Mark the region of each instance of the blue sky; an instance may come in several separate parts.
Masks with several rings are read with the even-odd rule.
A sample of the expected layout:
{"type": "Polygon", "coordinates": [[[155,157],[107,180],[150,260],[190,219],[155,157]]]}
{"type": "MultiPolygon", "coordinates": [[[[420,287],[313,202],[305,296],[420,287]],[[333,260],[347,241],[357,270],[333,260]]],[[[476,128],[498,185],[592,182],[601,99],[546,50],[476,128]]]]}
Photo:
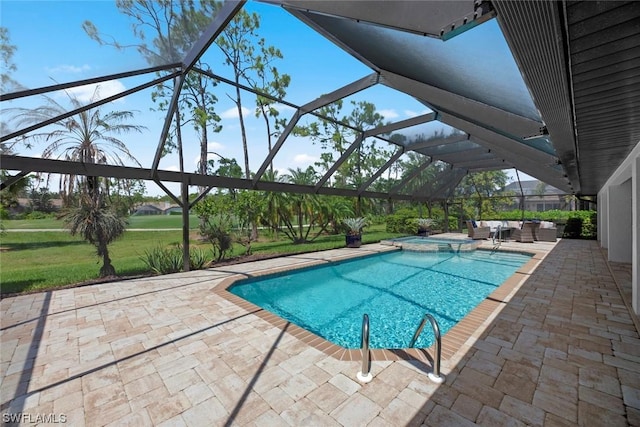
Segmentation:
{"type": "MultiPolygon", "coordinates": [[[[113,1],[4,1],[0,4],[0,24],[9,29],[12,44],[18,46],[13,59],[18,71],[12,76],[25,86],[33,88],[60,82],[74,81],[99,75],[147,67],[146,63],[133,49],[117,50],[109,46],[100,46],[86,35],[82,28],[82,22],[89,19],[104,33],[112,35],[122,44],[135,44],[127,18],[118,12],[113,1]]],[[[280,72],[293,76],[285,99],[299,105],[304,104],[323,94],[370,74],[371,70],[293,17],[280,7],[261,3],[250,2],[244,7],[261,15],[260,35],[271,45],[278,46],[285,57],[277,66],[280,72]]],[[[102,109],[137,110],[135,122],[149,128],[141,135],[125,135],[121,138],[144,167],[149,167],[157,145],[164,115],[150,110],[154,106],[147,90],[106,105],[102,109]]],[[[221,84],[215,91],[219,101],[216,111],[223,117],[221,133],[212,135],[210,139],[210,149],[226,157],[234,157],[242,165],[242,148],[237,117],[234,106],[227,97],[232,88],[221,84]]],[[[352,99],[372,101],[387,121],[396,121],[424,113],[427,109],[412,98],[382,86],[378,85],[356,95],[352,99]]],[[[305,141],[289,139],[275,159],[275,167],[284,173],[288,168],[305,167],[319,158],[320,148],[305,141]]],[[[262,122],[253,117],[253,99],[246,98],[245,102],[248,131],[251,170],[257,170],[268,152],[262,122]]],[[[132,87],[148,79],[136,77],[101,84],[100,91],[104,97],[132,87]]],[[[212,45],[205,57],[216,73],[226,77],[231,76],[230,71],[222,65],[222,58],[216,46],[212,45]]],[[[185,147],[185,170],[195,171],[198,148],[198,142],[193,138],[185,147]]],[[[169,155],[161,161],[160,168],[176,170],[178,166],[177,155],[169,155]]],[[[6,107],[40,105],[42,101],[25,99],[9,103],[6,107]]],[[[73,90],[73,95],[85,100],[93,93],[94,87],[73,90]]],[[[39,145],[30,151],[18,150],[19,154],[38,156],[45,146],[39,145]]],[[[147,193],[155,195],[163,193],[154,184],[147,182],[147,193]]],[[[290,117],[294,110],[282,109],[282,117],[290,117]]],[[[54,94],[55,99],[64,102],[64,94],[54,94]]],[[[177,192],[177,186],[169,187],[177,192]]]]}

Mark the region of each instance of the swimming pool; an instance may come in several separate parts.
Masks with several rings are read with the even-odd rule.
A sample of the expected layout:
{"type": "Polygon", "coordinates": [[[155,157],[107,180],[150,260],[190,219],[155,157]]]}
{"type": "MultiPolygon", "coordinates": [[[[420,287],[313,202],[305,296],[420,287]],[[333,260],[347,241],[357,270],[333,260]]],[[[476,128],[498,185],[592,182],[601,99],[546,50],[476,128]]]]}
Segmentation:
{"type": "MultiPolygon", "coordinates": [[[[459,253],[440,252],[426,253],[397,251],[283,273],[238,281],[228,288],[230,292],[344,348],[359,348],[363,313],[370,316],[370,348],[406,348],[424,313],[431,313],[437,320],[443,335],[532,257],[523,254],[479,251],[459,253]]],[[[426,327],[414,346],[427,347],[432,344],[434,334],[426,327]]]]}

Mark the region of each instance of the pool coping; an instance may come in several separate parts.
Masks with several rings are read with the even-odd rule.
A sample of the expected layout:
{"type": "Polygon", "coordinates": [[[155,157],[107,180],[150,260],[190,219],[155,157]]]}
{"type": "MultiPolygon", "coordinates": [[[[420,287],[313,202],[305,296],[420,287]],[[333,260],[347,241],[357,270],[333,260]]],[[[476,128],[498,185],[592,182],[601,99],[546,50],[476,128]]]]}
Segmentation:
{"type": "MultiPolygon", "coordinates": [[[[547,251],[539,251],[534,248],[524,250],[504,248],[493,249],[480,247],[479,250],[517,253],[531,255],[531,259],[517,270],[454,326],[443,335],[441,341],[441,360],[457,362],[462,351],[466,351],[472,344],[485,331],[486,327],[499,313],[539,264],[547,256],[547,251]]],[[[273,313],[235,295],[228,290],[236,281],[291,271],[374,255],[370,252],[360,254],[351,252],[344,255],[300,262],[290,265],[274,267],[252,272],[251,274],[237,273],[223,279],[212,289],[216,294],[239,307],[259,317],[274,326],[288,333],[308,345],[336,359],[343,361],[361,361],[363,357],[361,349],[348,349],[335,344],[273,313]]],[[[429,364],[433,364],[434,345],[427,348],[385,349],[370,349],[371,361],[408,361],[415,360],[429,364]]],[[[403,249],[392,246],[386,246],[390,249],[380,250],[375,253],[399,251],[403,249]]],[[[295,259],[295,256],[285,257],[295,259]]]]}

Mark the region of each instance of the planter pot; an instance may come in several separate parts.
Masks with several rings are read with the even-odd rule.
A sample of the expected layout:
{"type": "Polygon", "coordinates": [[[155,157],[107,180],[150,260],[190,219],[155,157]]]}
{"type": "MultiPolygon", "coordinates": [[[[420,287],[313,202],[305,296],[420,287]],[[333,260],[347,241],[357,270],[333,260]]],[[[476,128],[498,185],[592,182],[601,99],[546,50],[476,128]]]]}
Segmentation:
{"type": "Polygon", "coordinates": [[[345,235],[346,245],[349,248],[358,248],[362,245],[361,238],[361,234],[357,234],[359,235],[345,235]]]}
{"type": "Polygon", "coordinates": [[[429,231],[428,229],[418,228],[418,230],[417,235],[420,236],[428,237],[429,235],[429,231]]]}

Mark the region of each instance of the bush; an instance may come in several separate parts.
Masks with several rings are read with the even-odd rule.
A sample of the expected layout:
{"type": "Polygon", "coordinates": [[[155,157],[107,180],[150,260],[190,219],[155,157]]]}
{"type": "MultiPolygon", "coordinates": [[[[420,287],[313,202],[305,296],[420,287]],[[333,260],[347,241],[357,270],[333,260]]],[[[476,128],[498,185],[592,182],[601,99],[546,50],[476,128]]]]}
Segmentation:
{"type": "Polygon", "coordinates": [[[229,225],[224,221],[221,220],[217,222],[208,218],[200,224],[200,233],[212,246],[212,251],[214,259],[218,262],[224,259],[227,254],[233,250],[233,239],[231,234],[229,225]]]}
{"type": "MultiPolygon", "coordinates": [[[[144,255],[140,257],[149,270],[157,274],[168,274],[183,271],[183,246],[179,244],[169,248],[158,246],[150,250],[145,251],[144,255]]],[[[196,270],[204,268],[208,262],[207,256],[205,252],[198,248],[191,248],[189,256],[191,269],[196,270]]]]}
{"type": "MultiPolygon", "coordinates": [[[[199,270],[205,268],[208,263],[208,258],[205,251],[198,248],[192,248],[189,255],[190,259],[190,266],[192,270],[199,270]]],[[[182,253],[182,248],[181,251],[182,253]]]]}
{"type": "Polygon", "coordinates": [[[386,232],[397,233],[415,234],[417,230],[415,221],[419,216],[415,209],[404,208],[399,210],[395,213],[387,216],[386,221],[386,232]]]}
{"type": "Polygon", "coordinates": [[[567,221],[563,236],[563,237],[574,238],[580,238],[582,232],[583,222],[581,218],[575,217],[577,218],[569,218],[567,221]]]}
{"type": "Polygon", "coordinates": [[[164,274],[175,273],[181,271],[183,267],[183,258],[182,249],[179,245],[172,248],[165,248],[158,246],[150,250],[146,250],[143,256],[140,257],[149,270],[157,274],[164,274]]]}
{"type": "Polygon", "coordinates": [[[43,219],[50,218],[55,218],[57,214],[53,213],[47,213],[40,211],[33,211],[29,213],[27,213],[24,217],[24,219],[31,220],[43,219]]]}

